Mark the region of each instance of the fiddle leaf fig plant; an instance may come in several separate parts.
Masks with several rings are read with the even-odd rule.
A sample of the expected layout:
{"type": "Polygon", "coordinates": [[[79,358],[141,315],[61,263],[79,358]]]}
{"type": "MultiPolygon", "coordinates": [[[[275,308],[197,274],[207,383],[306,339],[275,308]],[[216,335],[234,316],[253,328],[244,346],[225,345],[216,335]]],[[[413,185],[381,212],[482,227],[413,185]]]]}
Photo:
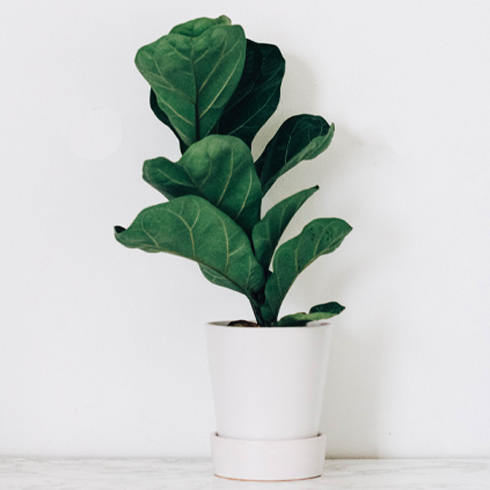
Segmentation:
{"type": "Polygon", "coordinates": [[[156,117],[172,131],[178,139],[182,155],[176,163],[162,156],[144,161],[142,178],[169,200],[143,210],[128,228],[115,226],[115,237],[124,246],[150,252],[166,252],[196,261],[205,278],[217,285],[239,292],[249,299],[258,327],[302,326],[311,321],[324,320],[340,313],[345,308],[336,301],[317,305],[308,310],[278,318],[282,302],[298,275],[316,259],[335,250],[352,229],[346,222],[337,218],[318,218],[307,224],[300,234],[278,246],[284,231],[299,208],[318,190],[318,186],[299,191],[276,204],[262,217],[261,209],[264,196],[282,175],[303,161],[313,159],[328,147],[336,129],[320,116],[304,114],[291,117],[282,124],[255,162],[251,152],[252,140],[277,108],[285,66],[284,59],[275,45],[257,43],[247,39],[242,28],[221,15],[218,19],[200,18],[175,26],[167,35],[139,49],[135,61],[138,69],[150,85],[150,106],[156,117]]]}

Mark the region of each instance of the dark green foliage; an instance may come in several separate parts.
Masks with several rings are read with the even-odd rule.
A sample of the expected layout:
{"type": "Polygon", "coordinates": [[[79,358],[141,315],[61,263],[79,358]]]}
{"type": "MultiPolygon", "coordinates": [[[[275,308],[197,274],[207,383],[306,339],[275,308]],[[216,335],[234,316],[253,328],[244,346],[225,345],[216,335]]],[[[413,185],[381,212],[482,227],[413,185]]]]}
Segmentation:
{"type": "MultiPolygon", "coordinates": [[[[250,147],[256,134],[274,112],[279,102],[281,84],[284,74],[285,62],[277,46],[256,43],[247,39],[246,58],[242,74],[239,84],[211,133],[215,134],[232,135],[240,138],[250,147]]],[[[168,117],[158,104],[156,95],[151,88],[150,93],[150,105],[157,118],[171,129],[179,140],[182,154],[187,147],[171,123],[168,117]]]]}
{"type": "Polygon", "coordinates": [[[263,270],[255,258],[248,238],[245,233],[234,221],[203,198],[195,196],[183,196],[143,210],[127,230],[116,228],[116,240],[130,248],[138,248],[147,252],[167,252],[194,260],[207,269],[223,276],[237,290],[249,297],[261,288],[264,282],[263,270]]]}
{"type": "Polygon", "coordinates": [[[135,58],[136,65],[155,93],[159,107],[164,111],[184,144],[188,146],[208,135],[217,122],[226,105],[239,83],[245,60],[246,42],[243,30],[239,25],[232,26],[226,22],[227,18],[223,16],[218,19],[198,19],[194,24],[190,23],[175,28],[167,35],[150,44],[140,48],[135,58]]]}
{"type": "Polygon", "coordinates": [[[239,137],[250,147],[253,139],[259,130],[274,112],[279,102],[281,84],[285,69],[285,61],[276,45],[260,44],[247,40],[246,59],[241,79],[237,88],[212,132],[219,134],[229,134],[239,137]]]}
{"type": "Polygon", "coordinates": [[[255,171],[253,159],[249,149],[242,140],[232,136],[223,136],[211,135],[193,144],[177,163],[162,157],[146,161],[143,168],[143,178],[169,199],[189,194],[202,196],[237,222],[247,233],[251,233],[252,227],[260,220],[260,207],[262,196],[260,183],[255,171]]]}
{"type": "Polygon", "coordinates": [[[326,149],[332,140],[334,132],[334,125],[329,125],[321,116],[299,115],[290,118],[283,123],[256,163],[257,172],[260,178],[264,195],[279,177],[302,161],[313,159],[326,149]]]}
{"type": "Polygon", "coordinates": [[[277,322],[277,326],[303,326],[312,321],[320,321],[328,319],[341,313],[346,308],[338,303],[334,302],[318,305],[311,308],[309,313],[305,313],[303,312],[285,316],[277,322]]]}
{"type": "Polygon", "coordinates": [[[340,245],[347,234],[351,231],[351,227],[343,220],[336,218],[319,218],[307,224],[299,235],[280,246],[275,253],[273,263],[273,271],[265,286],[265,301],[260,310],[265,321],[272,322],[276,321],[279,309],[286,294],[299,274],[315,260],[322,255],[333,252],[340,245]]]}
{"type": "Polygon", "coordinates": [[[302,326],[311,321],[328,319],[345,309],[335,301],[315,306],[307,313],[298,313],[276,320],[284,297],[298,275],[319,256],[330,253],[338,247],[352,228],[344,221],[336,218],[319,218],[307,224],[299,235],[278,247],[281,236],[296,212],[310,196],[318,190],[317,186],[299,192],[275,204],[261,220],[261,199],[279,177],[302,161],[314,158],[327,148],[334,134],[334,126],[320,117],[305,114],[292,117],[285,121],[255,163],[249,149],[256,134],[274,112],[278,104],[285,63],[278,47],[246,40],[242,28],[232,24],[226,16],[215,19],[199,18],[176,26],[165,36],[139,50],[136,59],[137,67],[150,84],[150,106],[157,118],[172,130],[179,141],[183,156],[176,162],[160,157],[145,161],[143,169],[143,178],[170,201],[142,210],[128,229],[116,227],[116,239],[125,246],[149,252],[167,252],[196,261],[205,277],[213,283],[244,294],[249,299],[259,326],[302,326]]]}
{"type": "Polygon", "coordinates": [[[266,271],[269,269],[270,263],[275,249],[283,233],[293,216],[306,200],[315,192],[319,189],[317,185],[314,187],[301,191],[281,201],[268,211],[259,223],[256,224],[253,230],[252,237],[256,257],[266,271]]]}

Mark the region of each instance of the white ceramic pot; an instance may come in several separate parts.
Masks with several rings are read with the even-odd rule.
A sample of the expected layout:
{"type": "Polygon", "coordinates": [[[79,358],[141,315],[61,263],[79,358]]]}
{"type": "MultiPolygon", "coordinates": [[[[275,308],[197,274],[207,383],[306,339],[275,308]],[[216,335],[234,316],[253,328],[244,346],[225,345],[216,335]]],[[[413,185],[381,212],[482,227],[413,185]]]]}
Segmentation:
{"type": "Polygon", "coordinates": [[[211,435],[214,469],[217,476],[234,479],[257,480],[287,480],[311,478],[322,475],[325,451],[325,437],[319,433],[328,356],[330,326],[326,324],[311,324],[305,327],[228,327],[226,321],[206,324],[206,334],[217,427],[217,431],[211,435]]]}

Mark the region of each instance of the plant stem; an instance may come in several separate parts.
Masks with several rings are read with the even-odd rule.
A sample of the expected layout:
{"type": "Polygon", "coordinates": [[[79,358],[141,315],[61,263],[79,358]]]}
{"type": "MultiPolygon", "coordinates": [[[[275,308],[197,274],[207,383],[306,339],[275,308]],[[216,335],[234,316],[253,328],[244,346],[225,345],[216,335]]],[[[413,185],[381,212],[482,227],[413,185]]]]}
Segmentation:
{"type": "Polygon", "coordinates": [[[263,326],[264,321],[263,320],[260,310],[261,309],[257,306],[252,304],[252,307],[256,321],[259,326],[259,327],[263,326]]]}
{"type": "Polygon", "coordinates": [[[252,308],[256,319],[256,321],[260,328],[261,327],[266,327],[269,325],[266,325],[261,313],[260,308],[260,307],[251,303],[252,308]]]}

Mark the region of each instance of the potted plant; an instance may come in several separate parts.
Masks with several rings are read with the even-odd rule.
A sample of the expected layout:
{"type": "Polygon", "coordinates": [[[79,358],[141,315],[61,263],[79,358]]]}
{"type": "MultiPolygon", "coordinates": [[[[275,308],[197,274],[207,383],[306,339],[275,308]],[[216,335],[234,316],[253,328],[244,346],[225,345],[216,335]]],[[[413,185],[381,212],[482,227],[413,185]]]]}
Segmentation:
{"type": "Polygon", "coordinates": [[[218,432],[211,435],[215,475],[229,478],[259,480],[289,480],[319,476],[323,468],[325,437],[318,433],[325,377],[329,328],[324,321],[345,309],[335,301],[315,306],[308,311],[279,317],[279,311],[284,298],[297,276],[317,258],[336,249],[352,228],[339,218],[319,218],[308,223],[298,235],[278,246],[282,234],[295,213],[319,187],[301,190],[274,205],[264,216],[261,212],[262,199],[282,175],[302,161],[314,158],[328,147],[334,134],[334,126],[321,117],[305,114],[291,117],[282,124],[255,162],[251,153],[252,139],[277,108],[285,63],[278,47],[246,40],[243,29],[223,16],[216,19],[200,18],[176,26],[168,34],[140,49],[136,56],[136,66],[150,85],[150,106],[157,118],[172,130],[179,142],[182,156],[176,163],[161,156],[144,162],[142,178],[168,198],[166,202],[144,209],[127,229],[116,225],[115,235],[120,244],[148,252],[167,252],[194,260],[208,281],[246,295],[251,305],[256,321],[215,322],[206,325],[206,330],[218,432]]]}

